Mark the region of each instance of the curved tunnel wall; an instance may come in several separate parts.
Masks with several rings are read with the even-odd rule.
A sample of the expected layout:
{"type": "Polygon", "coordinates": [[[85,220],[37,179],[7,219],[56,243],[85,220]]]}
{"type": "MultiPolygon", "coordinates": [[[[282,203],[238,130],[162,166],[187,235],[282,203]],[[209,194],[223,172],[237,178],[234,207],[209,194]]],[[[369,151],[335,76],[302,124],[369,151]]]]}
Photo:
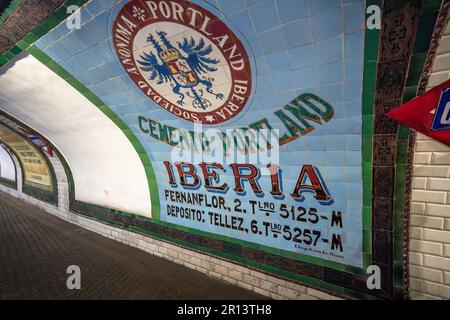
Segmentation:
{"type": "Polygon", "coordinates": [[[12,115],[20,119],[45,136],[61,150],[71,169],[73,175],[76,200],[129,212],[137,213],[146,216],[151,216],[151,204],[148,185],[142,163],[129,142],[120,130],[100,111],[94,105],[62,79],[33,57],[29,55],[25,55],[16,61],[13,68],[2,70],[4,74],[0,78],[0,104],[2,108],[12,115]],[[16,87],[15,83],[22,83],[16,87]]]}
{"type": "MultiPolygon", "coordinates": [[[[220,220],[211,228],[173,218],[168,212],[170,202],[164,192],[175,188],[162,161],[170,159],[171,143],[163,133],[179,127],[189,127],[175,112],[171,115],[158,104],[159,98],[152,102],[143,87],[129,79],[109,44],[111,36],[109,15],[114,16],[126,1],[93,1],[83,7],[84,18],[81,30],[69,31],[65,24],[53,25],[39,41],[31,36],[0,61],[6,61],[0,77],[0,103],[7,112],[30,125],[59,147],[73,174],[76,199],[95,206],[81,207],[81,213],[103,221],[236,262],[294,282],[299,282],[346,296],[372,298],[400,298],[408,295],[405,278],[402,202],[405,198],[405,147],[407,143],[404,129],[398,134],[398,125],[388,121],[382,112],[410,98],[405,92],[405,82],[408,74],[409,93],[415,90],[419,70],[424,66],[419,58],[409,62],[412,53],[426,55],[428,37],[415,40],[415,31],[430,37],[440,3],[420,8],[419,2],[371,1],[317,2],[241,1],[242,6],[228,6],[228,1],[192,1],[204,9],[216,13],[242,40],[251,57],[249,63],[259,71],[251,75],[255,81],[249,110],[223,124],[231,128],[251,124],[258,128],[273,125],[284,130],[281,142],[286,182],[294,185],[301,164],[314,163],[324,172],[323,176],[335,197],[334,207],[319,206],[325,213],[344,211],[344,230],[341,234],[348,256],[300,253],[289,244],[290,253],[279,248],[287,244],[281,240],[269,243],[270,238],[258,241],[258,235],[234,237],[236,231],[220,220]],[[363,30],[364,8],[371,4],[384,5],[384,29],[402,12],[407,38],[399,40],[386,37],[386,33],[395,34],[395,30],[363,30]],[[385,275],[381,290],[369,291],[365,288],[367,277],[365,267],[372,262],[381,266],[385,275]],[[319,116],[310,113],[318,109],[310,99],[330,107],[319,116]],[[380,79],[392,74],[399,75],[388,89],[380,79]],[[280,14],[272,21],[263,20],[269,12],[272,16],[276,5],[280,14]],[[398,46],[397,40],[401,42],[402,52],[389,49],[398,46]],[[16,54],[25,47],[29,54],[16,54]],[[294,109],[302,104],[308,104],[309,108],[294,109]],[[250,19],[258,20],[257,24],[251,24],[250,19]]],[[[226,274],[223,279],[252,281],[233,269],[235,265],[219,261],[213,271],[203,268],[197,253],[187,252],[191,256],[185,263],[208,272],[226,274]]],[[[302,295],[278,288],[269,294],[297,297],[302,295]]],[[[149,251],[148,239],[136,237],[138,245],[149,251]]],[[[161,241],[159,254],[169,255],[161,241]]],[[[182,259],[182,254],[174,248],[176,259],[182,259]]],[[[317,201],[312,199],[305,204],[317,206],[317,201]]],[[[217,118],[205,117],[205,121],[217,122],[217,118]]],[[[228,175],[227,180],[231,186],[233,178],[228,175]]],[[[231,190],[231,201],[237,199],[231,190]]]]}

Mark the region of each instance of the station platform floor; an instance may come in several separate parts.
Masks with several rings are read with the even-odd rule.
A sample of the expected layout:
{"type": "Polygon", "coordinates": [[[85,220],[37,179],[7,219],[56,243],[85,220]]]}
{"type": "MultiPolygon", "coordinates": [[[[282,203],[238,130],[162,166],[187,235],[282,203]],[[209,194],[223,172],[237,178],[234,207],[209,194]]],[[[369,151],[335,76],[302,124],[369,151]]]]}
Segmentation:
{"type": "Polygon", "coordinates": [[[246,290],[209,277],[201,273],[99,235],[58,218],[27,204],[0,191],[0,300],[19,299],[190,299],[231,299],[235,300],[262,299],[262,297],[246,290]],[[66,271],[70,265],[77,265],[81,271],[81,290],[69,290],[66,283],[69,276],[66,271]]]}

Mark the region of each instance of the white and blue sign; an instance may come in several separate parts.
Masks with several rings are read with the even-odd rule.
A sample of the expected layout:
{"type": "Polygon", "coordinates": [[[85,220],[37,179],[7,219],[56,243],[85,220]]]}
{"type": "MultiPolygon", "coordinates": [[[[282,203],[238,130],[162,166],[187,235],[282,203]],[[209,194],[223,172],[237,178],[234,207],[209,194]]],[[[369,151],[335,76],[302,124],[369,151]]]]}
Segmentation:
{"type": "Polygon", "coordinates": [[[443,90],[440,99],[439,103],[436,109],[435,116],[432,125],[432,131],[439,131],[450,130],[450,88],[448,88],[443,90]]]}

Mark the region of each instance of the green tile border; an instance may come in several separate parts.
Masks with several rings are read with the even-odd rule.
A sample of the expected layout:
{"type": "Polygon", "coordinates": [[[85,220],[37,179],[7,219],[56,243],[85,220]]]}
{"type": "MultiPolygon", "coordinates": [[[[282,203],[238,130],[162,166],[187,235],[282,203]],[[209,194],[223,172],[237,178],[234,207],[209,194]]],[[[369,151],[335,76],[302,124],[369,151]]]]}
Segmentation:
{"type": "MultiPolygon", "coordinates": [[[[362,167],[363,189],[363,206],[362,210],[363,228],[363,265],[365,269],[372,264],[372,213],[373,207],[372,202],[373,180],[372,167],[373,169],[373,141],[374,119],[375,93],[377,77],[377,67],[379,48],[380,35],[381,31],[377,29],[370,30],[366,28],[364,40],[364,59],[363,82],[362,107],[362,167]]],[[[372,5],[382,7],[382,0],[366,0],[366,8],[372,5]]]]}

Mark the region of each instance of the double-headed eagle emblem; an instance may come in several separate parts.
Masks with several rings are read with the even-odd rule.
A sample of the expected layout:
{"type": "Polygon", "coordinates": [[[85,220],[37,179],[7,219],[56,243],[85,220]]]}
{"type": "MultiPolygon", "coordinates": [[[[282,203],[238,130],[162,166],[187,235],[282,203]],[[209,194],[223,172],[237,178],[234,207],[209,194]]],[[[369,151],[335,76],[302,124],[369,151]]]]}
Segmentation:
{"type": "Polygon", "coordinates": [[[153,34],[150,34],[147,39],[157,51],[155,55],[151,50],[149,53],[143,53],[138,61],[140,70],[150,73],[148,78],[158,84],[169,83],[172,87],[172,91],[179,96],[178,104],[182,106],[185,104],[184,100],[186,95],[193,99],[193,107],[205,110],[212,105],[210,101],[204,97],[204,90],[201,85],[205,87],[206,91],[212,95],[217,99],[223,99],[223,94],[213,92],[213,78],[208,77],[209,73],[217,71],[215,66],[221,61],[208,57],[213,50],[212,45],[206,46],[203,38],[197,43],[191,36],[190,40],[184,38],[182,42],[177,42],[179,49],[173,47],[166,37],[168,33],[162,32],[156,32],[160,39],[161,43],[156,40],[153,34]]]}

